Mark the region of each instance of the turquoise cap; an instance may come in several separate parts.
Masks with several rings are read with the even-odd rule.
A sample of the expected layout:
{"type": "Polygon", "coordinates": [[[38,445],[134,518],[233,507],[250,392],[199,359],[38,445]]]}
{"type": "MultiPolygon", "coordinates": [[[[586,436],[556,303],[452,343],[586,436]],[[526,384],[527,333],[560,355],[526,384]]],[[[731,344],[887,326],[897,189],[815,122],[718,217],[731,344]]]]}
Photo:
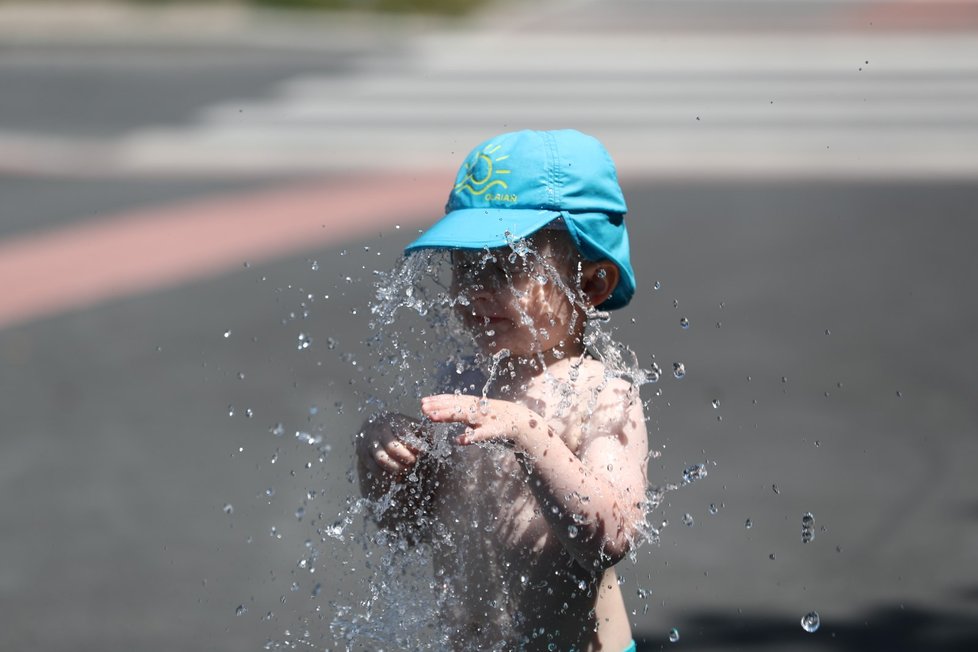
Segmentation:
{"type": "Polygon", "coordinates": [[[627,209],[611,156],[597,139],[575,130],[541,131],[525,130],[499,135],[484,142],[471,151],[460,168],[446,206],[446,214],[405,249],[406,254],[421,249],[477,249],[503,247],[518,239],[527,237],[556,220],[561,220],[581,255],[588,260],[611,260],[620,270],[620,279],[613,293],[599,308],[608,310],[625,306],[634,294],[635,276],[630,261],[628,236],[624,219],[627,209]]]}

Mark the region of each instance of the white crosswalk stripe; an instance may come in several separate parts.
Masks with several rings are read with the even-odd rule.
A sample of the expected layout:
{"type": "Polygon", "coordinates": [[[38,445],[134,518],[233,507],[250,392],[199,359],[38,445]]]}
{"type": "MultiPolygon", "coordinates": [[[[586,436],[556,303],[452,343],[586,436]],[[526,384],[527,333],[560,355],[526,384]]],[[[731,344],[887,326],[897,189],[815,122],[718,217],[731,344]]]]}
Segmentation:
{"type": "Polygon", "coordinates": [[[555,34],[528,39],[526,34],[427,34],[395,56],[371,58],[347,77],[306,76],[284,81],[272,97],[228,102],[206,108],[190,128],[138,131],[124,142],[119,161],[133,168],[261,171],[364,170],[454,166],[467,149],[496,132],[523,128],[579,128],[603,139],[625,173],[723,174],[978,176],[978,35],[750,34],[720,36],[655,34],[590,36],[555,34]]]}

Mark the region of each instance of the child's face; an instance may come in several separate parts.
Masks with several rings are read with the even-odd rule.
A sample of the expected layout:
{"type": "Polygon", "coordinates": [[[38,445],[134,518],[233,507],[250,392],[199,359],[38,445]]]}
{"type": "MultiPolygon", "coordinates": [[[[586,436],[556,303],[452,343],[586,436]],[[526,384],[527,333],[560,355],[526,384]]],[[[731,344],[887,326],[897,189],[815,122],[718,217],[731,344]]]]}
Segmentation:
{"type": "Polygon", "coordinates": [[[576,275],[577,251],[561,241],[560,234],[544,233],[529,239],[529,252],[524,256],[515,255],[509,248],[475,251],[460,250],[452,253],[453,276],[451,293],[459,299],[456,307],[463,322],[486,352],[492,353],[507,348],[513,356],[525,356],[559,350],[571,355],[577,353],[583,329],[583,308],[568,297],[564,289],[568,288],[578,297],[576,275]]]}

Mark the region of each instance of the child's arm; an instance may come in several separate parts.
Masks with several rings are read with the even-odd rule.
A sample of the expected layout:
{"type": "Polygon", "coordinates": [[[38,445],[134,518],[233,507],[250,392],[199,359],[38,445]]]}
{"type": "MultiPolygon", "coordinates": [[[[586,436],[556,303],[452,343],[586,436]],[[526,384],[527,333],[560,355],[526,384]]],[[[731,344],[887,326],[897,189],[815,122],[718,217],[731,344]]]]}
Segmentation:
{"type": "Polygon", "coordinates": [[[429,481],[424,452],[410,441],[418,442],[422,434],[420,421],[404,415],[392,413],[382,413],[371,417],[363,425],[356,438],[357,466],[362,495],[373,500],[378,500],[395,488],[391,504],[384,513],[380,526],[390,528],[400,523],[415,523],[423,506],[430,502],[428,494],[435,484],[429,481]]]}
{"type": "Polygon", "coordinates": [[[637,534],[637,526],[642,522],[646,485],[647,436],[642,405],[637,394],[629,404],[629,386],[622,381],[611,385],[600,393],[592,414],[588,432],[576,456],[561,439],[553,434],[542,417],[526,407],[514,403],[471,396],[439,395],[422,399],[422,412],[433,421],[466,423],[469,428],[456,440],[463,445],[486,441],[504,441],[513,444],[521,463],[528,473],[530,487],[540,502],[553,531],[571,555],[585,568],[596,570],[613,565],[626,555],[637,534]]]}

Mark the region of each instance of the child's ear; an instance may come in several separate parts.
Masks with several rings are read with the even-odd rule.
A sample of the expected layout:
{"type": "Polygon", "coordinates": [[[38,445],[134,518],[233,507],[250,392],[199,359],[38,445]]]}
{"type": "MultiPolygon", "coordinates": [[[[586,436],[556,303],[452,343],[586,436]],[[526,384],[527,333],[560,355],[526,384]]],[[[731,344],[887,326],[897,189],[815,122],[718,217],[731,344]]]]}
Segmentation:
{"type": "Polygon", "coordinates": [[[595,307],[600,305],[612,294],[620,279],[620,273],[618,267],[613,263],[607,260],[585,262],[582,268],[582,289],[591,306],[595,307]]]}

